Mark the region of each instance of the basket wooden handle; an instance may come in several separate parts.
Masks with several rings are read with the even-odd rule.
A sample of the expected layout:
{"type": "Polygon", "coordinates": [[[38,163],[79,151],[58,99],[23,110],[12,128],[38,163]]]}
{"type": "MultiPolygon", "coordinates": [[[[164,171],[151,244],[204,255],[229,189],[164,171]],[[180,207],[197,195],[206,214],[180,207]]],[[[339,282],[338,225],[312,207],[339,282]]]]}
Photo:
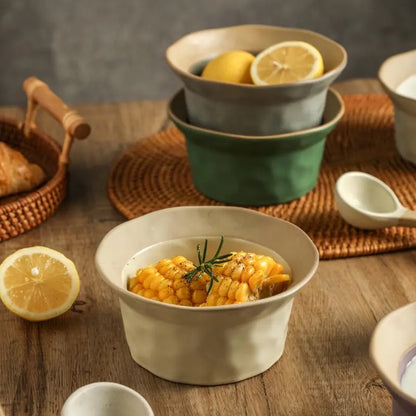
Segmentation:
{"type": "Polygon", "coordinates": [[[67,164],[69,157],[69,151],[72,144],[73,137],[80,139],[85,139],[91,133],[91,127],[79,114],[68,106],[49,88],[47,84],[33,76],[26,79],[23,84],[23,88],[27,95],[28,99],[28,105],[24,130],[24,135],[28,138],[31,127],[34,123],[35,113],[38,105],[46,109],[64,128],[66,133],[62,151],[60,161],[67,164]]]}
{"type": "Polygon", "coordinates": [[[81,139],[86,138],[90,133],[91,129],[88,123],[76,112],[69,107],[54,93],[50,89],[47,84],[35,77],[28,77],[23,84],[23,88],[29,98],[47,110],[62,124],[66,131],[70,133],[74,137],[81,139]]]}

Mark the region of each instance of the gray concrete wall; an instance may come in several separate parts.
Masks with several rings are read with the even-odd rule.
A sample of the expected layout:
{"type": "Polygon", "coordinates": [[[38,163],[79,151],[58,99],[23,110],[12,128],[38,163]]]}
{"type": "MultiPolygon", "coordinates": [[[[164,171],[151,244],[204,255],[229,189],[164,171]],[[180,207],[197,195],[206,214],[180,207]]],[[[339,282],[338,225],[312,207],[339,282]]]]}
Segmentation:
{"type": "Polygon", "coordinates": [[[379,66],[384,59],[393,54],[416,48],[416,0],[170,0],[0,0],[0,105],[22,104],[26,101],[20,85],[28,75],[35,75],[44,80],[69,103],[169,98],[181,85],[169,68],[164,57],[165,49],[178,38],[189,32],[206,28],[252,23],[299,27],[320,32],[344,45],[349,55],[349,63],[339,80],[357,77],[375,77],[379,66]]]}

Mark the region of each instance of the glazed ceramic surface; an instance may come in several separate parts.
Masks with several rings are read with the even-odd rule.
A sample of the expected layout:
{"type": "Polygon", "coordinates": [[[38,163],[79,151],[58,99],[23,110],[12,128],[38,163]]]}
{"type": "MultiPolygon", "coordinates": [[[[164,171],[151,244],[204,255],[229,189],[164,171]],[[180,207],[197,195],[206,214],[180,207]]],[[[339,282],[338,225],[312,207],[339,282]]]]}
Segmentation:
{"type": "Polygon", "coordinates": [[[270,135],[297,131],[317,126],[321,123],[328,87],[341,73],[347,63],[347,54],[342,46],[330,39],[317,33],[301,29],[259,25],[245,25],[215,29],[210,29],[188,34],[170,46],[165,53],[170,66],[183,82],[189,121],[194,125],[224,132],[248,135],[270,135]],[[199,75],[207,62],[219,54],[230,50],[239,49],[257,53],[274,44],[285,40],[300,40],[308,42],[313,45],[320,51],[324,61],[325,75],[313,80],[283,85],[260,86],[220,82],[204,79],[199,75]]]}
{"type": "Polygon", "coordinates": [[[395,130],[395,137],[397,149],[401,156],[412,163],[416,163],[416,99],[404,95],[397,92],[397,88],[407,79],[412,76],[416,75],[416,49],[404,53],[393,56],[384,61],[379,70],[378,77],[384,89],[392,101],[394,106],[395,130]]]}
{"type": "Polygon", "coordinates": [[[61,412],[61,416],[153,416],[153,411],[145,399],[138,393],[134,390],[126,386],[117,383],[107,382],[95,382],[81,387],[71,394],[65,402],[61,412]]]}
{"type": "Polygon", "coordinates": [[[133,360],[156,375],[175,382],[204,385],[215,385],[239,381],[261,373],[274,364],[283,354],[294,296],[312,277],[317,268],[319,259],[316,247],[303,231],[291,223],[247,209],[235,207],[175,207],[154,212],[126,222],[116,227],[107,234],[99,245],[96,255],[96,266],[105,281],[119,297],[126,338],[133,360]],[[195,242],[195,237],[219,239],[221,235],[234,246],[240,240],[244,240],[245,247],[264,247],[271,252],[278,253],[290,267],[293,283],[285,292],[269,298],[242,304],[213,307],[189,307],[167,304],[142,297],[126,290],[127,275],[144,262],[156,258],[158,250],[150,249],[147,258],[134,254],[153,246],[160,244],[160,259],[182,250],[186,253],[195,242]],[[174,240],[172,244],[166,242],[174,240]]]}
{"type": "Polygon", "coordinates": [[[322,125],[314,128],[297,132],[271,136],[245,136],[224,133],[195,126],[189,123],[183,90],[176,94],[169,104],[168,112],[171,119],[185,135],[188,157],[195,187],[207,197],[229,204],[257,206],[287,202],[303,196],[315,187],[318,177],[324,149],[326,137],[339,121],[344,113],[344,105],[338,93],[331,89],[328,92],[322,125]]]}
{"type": "Polygon", "coordinates": [[[337,179],[335,187],[335,198],[337,207],[344,220],[355,227],[365,229],[376,229],[391,226],[416,225],[416,214],[403,206],[392,189],[387,186],[384,182],[377,178],[364,172],[352,171],[342,175],[337,179]]]}
{"type": "Polygon", "coordinates": [[[382,319],[377,325],[372,335],[370,345],[370,357],[384,383],[392,395],[393,399],[393,416],[414,416],[416,413],[416,398],[412,397],[403,391],[401,387],[401,379],[406,365],[416,353],[416,303],[411,303],[392,312],[382,319]]]}

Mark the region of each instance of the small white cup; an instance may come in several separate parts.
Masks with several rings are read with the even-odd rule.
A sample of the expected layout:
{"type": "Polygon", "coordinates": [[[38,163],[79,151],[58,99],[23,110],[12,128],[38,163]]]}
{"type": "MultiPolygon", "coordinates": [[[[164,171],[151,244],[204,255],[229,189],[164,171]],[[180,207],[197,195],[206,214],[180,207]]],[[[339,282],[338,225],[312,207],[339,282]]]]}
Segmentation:
{"type": "Polygon", "coordinates": [[[61,412],[61,416],[155,416],[150,406],[142,396],[134,390],[126,386],[111,382],[96,382],[81,387],[73,392],[65,402],[61,412]]]}

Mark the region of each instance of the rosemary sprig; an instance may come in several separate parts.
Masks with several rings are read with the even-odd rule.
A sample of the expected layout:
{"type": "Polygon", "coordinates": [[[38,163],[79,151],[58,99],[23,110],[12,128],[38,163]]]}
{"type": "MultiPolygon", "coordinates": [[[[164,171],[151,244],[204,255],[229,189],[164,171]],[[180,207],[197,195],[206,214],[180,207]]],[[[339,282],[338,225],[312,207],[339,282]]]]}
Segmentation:
{"type": "Polygon", "coordinates": [[[202,255],[200,244],[197,245],[197,250],[199,265],[194,264],[195,268],[186,273],[184,277],[189,284],[192,279],[199,280],[203,275],[205,273],[210,277],[210,281],[207,289],[207,293],[209,293],[215,280],[218,282],[217,278],[213,272],[213,267],[218,267],[222,264],[230,260],[233,254],[229,253],[223,255],[219,255],[223,244],[224,238],[222,235],[220,242],[215,254],[210,260],[206,260],[207,246],[207,238],[205,241],[203,250],[202,255]]]}

